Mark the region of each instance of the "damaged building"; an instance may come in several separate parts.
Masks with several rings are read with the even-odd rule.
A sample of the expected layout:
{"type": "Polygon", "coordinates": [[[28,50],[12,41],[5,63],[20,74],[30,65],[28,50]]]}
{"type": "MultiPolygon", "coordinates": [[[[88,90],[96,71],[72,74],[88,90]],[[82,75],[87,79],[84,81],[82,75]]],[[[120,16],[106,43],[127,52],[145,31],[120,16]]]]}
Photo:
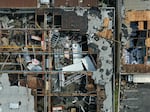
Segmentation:
{"type": "Polygon", "coordinates": [[[4,97],[0,103],[0,107],[1,111],[30,112],[104,112],[113,112],[113,74],[114,76],[113,59],[114,33],[115,32],[114,27],[115,23],[114,19],[115,11],[113,7],[99,8],[97,0],[44,0],[36,1],[38,0],[33,0],[33,4],[28,0],[22,0],[24,1],[17,0],[14,2],[11,0],[8,2],[2,2],[0,13],[0,70],[1,75],[0,78],[0,94],[4,97]],[[4,102],[3,101],[6,97],[11,96],[13,97],[4,102]]]}
{"type": "MultiPolygon", "coordinates": [[[[149,38],[150,34],[149,29],[150,31],[150,19],[149,15],[150,11],[145,9],[141,10],[135,10],[131,9],[133,10],[126,10],[124,12],[124,17],[122,25],[122,33],[123,31],[122,42],[123,46],[122,47],[121,68],[121,73],[124,74],[142,74],[149,73],[149,58],[150,60],[149,53],[149,49],[150,43],[149,38]]],[[[124,2],[127,4],[128,2],[129,1],[124,2]]],[[[130,9],[130,7],[128,8],[130,9]]]]}
{"type": "Polygon", "coordinates": [[[149,50],[150,44],[150,15],[149,7],[146,6],[150,3],[150,2],[146,0],[142,1],[143,0],[138,0],[135,2],[128,0],[124,0],[122,6],[122,24],[121,28],[122,32],[122,36],[121,40],[122,44],[121,51],[121,59],[120,80],[120,103],[119,107],[121,112],[130,111],[128,112],[140,111],[145,112],[150,109],[149,108],[149,104],[146,103],[150,100],[149,99],[148,95],[149,93],[149,89],[150,75],[149,76],[150,68],[150,54],[149,56],[150,48],[149,50]],[[144,104],[142,103],[145,102],[144,104]],[[142,106],[140,105],[143,104],[142,106]]]}

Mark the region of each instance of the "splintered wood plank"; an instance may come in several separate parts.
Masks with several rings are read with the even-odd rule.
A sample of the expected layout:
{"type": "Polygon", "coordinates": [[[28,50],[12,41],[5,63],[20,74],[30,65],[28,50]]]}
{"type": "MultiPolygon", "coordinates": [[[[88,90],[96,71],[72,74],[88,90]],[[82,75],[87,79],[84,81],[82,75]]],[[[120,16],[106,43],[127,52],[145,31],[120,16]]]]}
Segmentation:
{"type": "Polygon", "coordinates": [[[144,21],[139,21],[138,24],[138,30],[144,30],[144,21]]]}
{"type": "Polygon", "coordinates": [[[150,20],[148,21],[147,22],[147,29],[150,29],[150,20]]]}

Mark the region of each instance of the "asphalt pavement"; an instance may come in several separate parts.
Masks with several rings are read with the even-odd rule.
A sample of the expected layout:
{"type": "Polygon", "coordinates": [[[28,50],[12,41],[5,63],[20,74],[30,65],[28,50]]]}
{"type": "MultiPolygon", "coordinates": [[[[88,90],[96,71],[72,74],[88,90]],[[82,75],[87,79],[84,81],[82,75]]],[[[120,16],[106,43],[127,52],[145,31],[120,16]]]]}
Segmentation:
{"type": "Polygon", "coordinates": [[[150,110],[150,84],[139,84],[135,87],[134,85],[134,87],[130,87],[127,89],[122,90],[123,92],[123,97],[120,102],[120,112],[149,112],[150,110]]]}

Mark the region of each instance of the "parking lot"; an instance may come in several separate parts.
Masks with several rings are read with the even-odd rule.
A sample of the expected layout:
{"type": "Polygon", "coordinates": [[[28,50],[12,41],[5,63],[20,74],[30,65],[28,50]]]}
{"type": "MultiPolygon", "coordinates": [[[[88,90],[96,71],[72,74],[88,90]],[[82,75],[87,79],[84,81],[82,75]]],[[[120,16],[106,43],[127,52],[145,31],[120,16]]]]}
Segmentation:
{"type": "Polygon", "coordinates": [[[123,87],[121,87],[121,91],[120,106],[120,112],[148,112],[150,109],[150,84],[127,84],[123,87]]]}

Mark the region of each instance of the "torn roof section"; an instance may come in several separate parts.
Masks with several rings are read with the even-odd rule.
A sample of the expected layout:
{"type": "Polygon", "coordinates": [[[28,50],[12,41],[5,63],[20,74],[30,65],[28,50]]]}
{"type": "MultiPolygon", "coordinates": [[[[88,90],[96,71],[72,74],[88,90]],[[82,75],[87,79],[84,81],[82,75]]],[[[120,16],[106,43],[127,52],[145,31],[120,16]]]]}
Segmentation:
{"type": "Polygon", "coordinates": [[[85,34],[87,30],[88,25],[87,27],[87,24],[88,22],[86,14],[82,15],[84,16],[77,15],[77,13],[76,13],[74,8],[69,9],[71,10],[66,11],[62,9],[54,9],[54,24],[56,28],[61,28],[63,30],[68,30],[72,29],[74,31],[80,31],[80,32],[85,34]]]}
{"type": "Polygon", "coordinates": [[[55,0],[54,3],[55,8],[56,7],[65,6],[74,7],[78,6],[85,7],[89,7],[96,6],[94,7],[98,6],[98,0],[55,0]]]}
{"type": "Polygon", "coordinates": [[[37,6],[37,0],[1,0],[0,3],[0,8],[36,8],[37,6]],[[31,4],[31,2],[32,2],[32,3],[31,4]]]}
{"type": "Polygon", "coordinates": [[[150,61],[149,48],[150,27],[150,11],[148,10],[131,10],[125,12],[125,21],[123,25],[122,26],[122,30],[123,34],[122,41],[124,44],[122,54],[122,58],[121,62],[122,66],[121,72],[124,73],[148,73],[149,71],[150,66],[149,65],[150,61]]]}
{"type": "Polygon", "coordinates": [[[97,7],[98,5],[98,0],[14,0],[16,1],[12,0],[1,0],[0,7],[3,8],[35,8],[39,7],[39,3],[41,5],[50,5],[56,7],[78,7],[76,6],[85,7],[97,7]]]}

